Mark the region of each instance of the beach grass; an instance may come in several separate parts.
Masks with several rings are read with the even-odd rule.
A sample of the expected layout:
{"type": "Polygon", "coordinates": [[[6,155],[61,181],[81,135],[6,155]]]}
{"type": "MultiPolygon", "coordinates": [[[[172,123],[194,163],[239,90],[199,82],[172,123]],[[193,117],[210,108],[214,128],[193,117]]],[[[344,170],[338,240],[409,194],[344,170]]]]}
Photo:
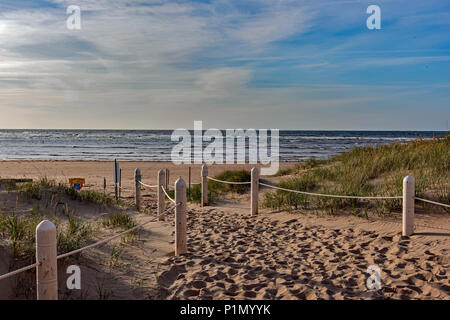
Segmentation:
{"type": "Polygon", "coordinates": [[[22,194],[31,199],[41,200],[44,195],[53,194],[51,195],[60,194],[67,195],[71,200],[86,201],[101,204],[105,206],[120,205],[124,205],[124,202],[108,195],[106,195],[102,192],[93,190],[84,190],[78,191],[70,187],[63,183],[59,183],[51,179],[43,178],[36,181],[25,183],[21,185],[17,185],[17,189],[22,194]]]}
{"type": "MultiPolygon", "coordinates": [[[[445,137],[428,140],[416,140],[406,143],[394,143],[389,145],[358,147],[349,152],[334,156],[327,160],[309,160],[296,166],[287,172],[290,176],[283,179],[280,183],[280,187],[296,190],[338,195],[361,196],[402,196],[402,180],[407,175],[412,175],[415,179],[416,196],[429,198],[449,204],[450,192],[450,134],[445,137]]],[[[345,210],[352,209],[356,212],[370,208],[381,214],[401,210],[401,199],[394,199],[379,201],[367,201],[356,199],[343,199],[319,197],[314,197],[277,190],[266,193],[263,202],[264,207],[289,210],[296,209],[305,209],[324,210],[331,214],[345,210]]]]}
{"type": "MultiPolygon", "coordinates": [[[[133,228],[137,226],[137,222],[133,217],[126,213],[122,212],[117,212],[111,214],[107,216],[101,221],[101,226],[109,228],[118,228],[124,231],[133,228]]],[[[122,238],[131,241],[139,237],[140,230],[139,228],[127,234],[122,238]]]]}
{"type": "Polygon", "coordinates": [[[103,219],[102,224],[104,227],[117,228],[117,227],[121,228],[125,230],[135,227],[137,224],[133,218],[129,215],[125,213],[121,212],[117,212],[109,215],[105,218],[103,219]]]}
{"type": "MultiPolygon", "coordinates": [[[[236,185],[226,184],[210,180],[208,182],[208,202],[211,203],[217,200],[220,195],[230,192],[234,192],[239,194],[243,194],[249,192],[250,188],[250,184],[240,185],[236,185]]],[[[251,172],[244,170],[226,170],[213,177],[219,180],[233,182],[249,182],[251,178],[251,172]]],[[[201,184],[196,184],[191,187],[189,194],[189,201],[197,203],[201,203],[201,184]]]]}
{"type": "Polygon", "coordinates": [[[90,225],[71,215],[66,221],[55,217],[45,217],[38,209],[26,214],[18,215],[13,212],[11,214],[2,210],[0,213],[0,237],[8,243],[11,250],[12,257],[19,260],[24,259],[31,261],[35,260],[35,234],[37,225],[43,220],[47,219],[51,221],[55,224],[57,231],[57,243],[58,253],[63,254],[83,247],[90,239],[94,233],[94,229],[90,225]]]}
{"type": "MultiPolygon", "coordinates": [[[[235,182],[251,182],[251,173],[246,170],[227,170],[213,177],[216,179],[224,181],[235,182]]],[[[235,192],[240,194],[247,193],[250,189],[250,184],[239,185],[227,184],[210,180],[208,183],[208,187],[211,187],[212,192],[235,192]]]]}

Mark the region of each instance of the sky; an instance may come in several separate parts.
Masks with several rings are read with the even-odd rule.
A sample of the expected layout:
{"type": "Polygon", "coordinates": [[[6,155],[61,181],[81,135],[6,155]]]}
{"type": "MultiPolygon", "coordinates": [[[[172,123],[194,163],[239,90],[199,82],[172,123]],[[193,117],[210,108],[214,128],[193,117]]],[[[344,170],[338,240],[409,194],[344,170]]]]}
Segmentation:
{"type": "Polygon", "coordinates": [[[114,0],[0,0],[0,128],[170,129],[177,128],[193,129],[193,120],[203,120],[203,128],[251,128],[317,130],[448,130],[450,115],[450,2],[439,0],[373,0],[369,1],[331,0],[168,1],[114,0]],[[369,5],[379,5],[381,12],[381,29],[367,29],[366,21],[370,15],[366,11],[369,5]],[[81,8],[81,29],[70,30],[65,22],[70,16],[66,11],[71,4],[81,8]]]}

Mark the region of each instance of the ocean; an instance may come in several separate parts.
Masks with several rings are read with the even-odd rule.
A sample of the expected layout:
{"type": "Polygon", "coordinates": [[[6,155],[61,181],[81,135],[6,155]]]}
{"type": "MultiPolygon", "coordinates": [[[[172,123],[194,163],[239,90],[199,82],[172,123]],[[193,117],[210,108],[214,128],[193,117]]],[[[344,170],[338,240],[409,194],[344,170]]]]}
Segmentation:
{"type": "MultiPolygon", "coordinates": [[[[171,141],[172,130],[24,130],[18,129],[12,130],[0,129],[0,160],[111,160],[116,159],[124,161],[171,161],[171,155],[172,147],[179,143],[171,141]]],[[[280,130],[280,161],[297,161],[314,157],[319,158],[325,158],[366,145],[378,145],[396,142],[406,142],[417,138],[428,139],[445,135],[445,131],[318,131],[280,130]]],[[[205,145],[210,143],[205,141],[205,145]]]]}

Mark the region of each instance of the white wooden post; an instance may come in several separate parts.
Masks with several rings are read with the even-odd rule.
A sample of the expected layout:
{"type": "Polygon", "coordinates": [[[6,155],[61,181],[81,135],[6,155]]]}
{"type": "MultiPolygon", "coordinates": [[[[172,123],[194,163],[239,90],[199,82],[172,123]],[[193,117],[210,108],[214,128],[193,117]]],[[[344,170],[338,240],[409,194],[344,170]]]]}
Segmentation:
{"type": "Polygon", "coordinates": [[[257,215],[258,213],[258,203],[259,183],[259,175],[258,168],[255,167],[251,169],[251,215],[257,215]]]}
{"type": "Polygon", "coordinates": [[[402,221],[403,219],[402,228],[402,232],[403,236],[411,236],[414,232],[414,215],[415,193],[415,182],[413,176],[406,176],[403,180],[403,202],[402,221]]]}
{"type": "Polygon", "coordinates": [[[52,222],[44,219],[36,228],[36,262],[38,263],[36,281],[37,279],[37,300],[58,300],[57,268],[57,251],[56,228],[52,222]]]}
{"type": "Polygon", "coordinates": [[[207,164],[203,164],[201,170],[201,191],[202,189],[201,196],[201,202],[202,206],[207,206],[208,204],[208,178],[207,180],[208,173],[208,169],[206,165],[207,164]]]}
{"type": "Polygon", "coordinates": [[[165,211],[165,196],[164,192],[162,188],[163,188],[166,182],[165,173],[166,172],[162,169],[158,171],[157,178],[157,186],[158,184],[157,193],[157,199],[158,219],[159,221],[163,221],[165,220],[163,216],[160,215],[165,211]]]}
{"type": "Polygon", "coordinates": [[[186,184],[184,180],[180,177],[175,183],[175,201],[177,205],[175,209],[175,237],[176,235],[175,244],[175,255],[178,256],[187,253],[187,241],[186,226],[187,222],[186,211],[186,204],[187,200],[186,195],[186,184]]]}
{"type": "Polygon", "coordinates": [[[188,199],[191,200],[191,167],[189,167],[188,174],[188,199]]]}
{"type": "Polygon", "coordinates": [[[119,195],[119,199],[121,198],[122,186],[122,179],[121,181],[122,175],[122,170],[120,167],[119,172],[119,190],[118,188],[119,195]]]}
{"type": "Polygon", "coordinates": [[[116,202],[118,199],[118,178],[119,172],[118,174],[119,165],[117,161],[117,159],[115,159],[114,166],[114,176],[115,192],[115,196],[116,202]]]}
{"type": "Polygon", "coordinates": [[[135,200],[136,208],[139,212],[141,209],[141,185],[140,183],[142,179],[141,172],[139,168],[136,168],[135,171],[135,200]]]}
{"type": "Polygon", "coordinates": [[[169,171],[166,167],[165,172],[165,180],[164,184],[165,182],[164,187],[167,192],[169,190],[168,179],[169,175],[169,171]]]}
{"type": "Polygon", "coordinates": [[[168,169],[166,169],[166,191],[168,192],[170,188],[170,170],[168,169]]]}

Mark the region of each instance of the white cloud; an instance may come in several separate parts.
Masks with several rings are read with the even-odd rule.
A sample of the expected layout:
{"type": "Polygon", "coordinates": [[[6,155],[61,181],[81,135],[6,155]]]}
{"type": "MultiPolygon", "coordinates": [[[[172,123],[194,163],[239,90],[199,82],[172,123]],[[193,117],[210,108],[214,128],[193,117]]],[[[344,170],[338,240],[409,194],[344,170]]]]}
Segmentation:
{"type": "Polygon", "coordinates": [[[209,93],[221,95],[226,95],[230,94],[234,91],[244,87],[250,81],[251,77],[251,71],[247,69],[233,68],[218,68],[201,74],[199,78],[196,83],[199,87],[199,89],[209,94],[209,93]]]}
{"type": "Polygon", "coordinates": [[[283,6],[279,5],[274,7],[269,8],[260,14],[252,16],[247,16],[241,17],[242,24],[235,26],[230,25],[228,33],[232,37],[253,45],[260,45],[269,43],[286,38],[295,34],[299,34],[307,31],[308,14],[304,8],[293,8],[289,6],[283,6]]]}
{"type": "MultiPolygon", "coordinates": [[[[313,116],[348,105],[368,103],[383,96],[395,97],[398,93],[383,89],[384,94],[364,96],[370,89],[341,88],[331,82],[330,88],[320,84],[317,89],[281,88],[257,89],[248,84],[258,76],[257,63],[265,64],[265,70],[279,70],[278,61],[297,73],[336,68],[335,54],[361,48],[373,41],[368,35],[347,38],[342,43],[324,44],[326,50],[315,44],[308,44],[289,52],[282,52],[277,46],[277,41],[299,37],[314,27],[329,30],[347,24],[350,15],[348,11],[335,13],[336,2],[314,2],[254,0],[243,3],[217,0],[210,3],[126,0],[53,0],[60,8],[2,10],[0,17],[0,111],[11,116],[0,118],[0,127],[80,127],[165,128],[182,127],[201,117],[218,127],[225,123],[234,123],[239,126],[250,120],[269,126],[275,120],[285,128],[313,124],[313,116]],[[81,6],[82,30],[67,30],[65,6],[74,4],[81,6]],[[321,15],[337,18],[324,24],[318,24],[317,17],[321,15]],[[317,96],[307,96],[316,90],[317,96]]],[[[368,65],[416,63],[413,58],[367,59],[359,61],[368,65]]],[[[351,14],[358,12],[359,8],[351,6],[351,14]]],[[[427,60],[446,58],[445,54],[427,60]]],[[[355,19],[349,24],[353,27],[359,22],[355,19]]],[[[363,24],[365,16],[363,9],[360,16],[363,24]]]]}
{"type": "Polygon", "coordinates": [[[194,90],[199,86],[210,94],[221,94],[239,87],[249,81],[251,72],[248,68],[215,66],[204,66],[197,54],[201,54],[211,58],[227,56],[231,59],[248,55],[259,50],[269,43],[302,31],[303,17],[301,7],[290,11],[288,6],[274,2],[262,2],[264,9],[254,17],[233,7],[229,13],[222,15],[214,10],[221,3],[173,3],[165,1],[110,0],[92,1],[80,0],[76,1],[54,0],[62,8],[20,9],[0,13],[0,42],[2,46],[0,53],[0,78],[5,82],[9,79],[20,80],[22,88],[33,88],[55,90],[115,89],[190,88],[194,90]],[[65,22],[67,18],[65,7],[74,3],[81,7],[82,30],[67,30],[65,22]]]}

